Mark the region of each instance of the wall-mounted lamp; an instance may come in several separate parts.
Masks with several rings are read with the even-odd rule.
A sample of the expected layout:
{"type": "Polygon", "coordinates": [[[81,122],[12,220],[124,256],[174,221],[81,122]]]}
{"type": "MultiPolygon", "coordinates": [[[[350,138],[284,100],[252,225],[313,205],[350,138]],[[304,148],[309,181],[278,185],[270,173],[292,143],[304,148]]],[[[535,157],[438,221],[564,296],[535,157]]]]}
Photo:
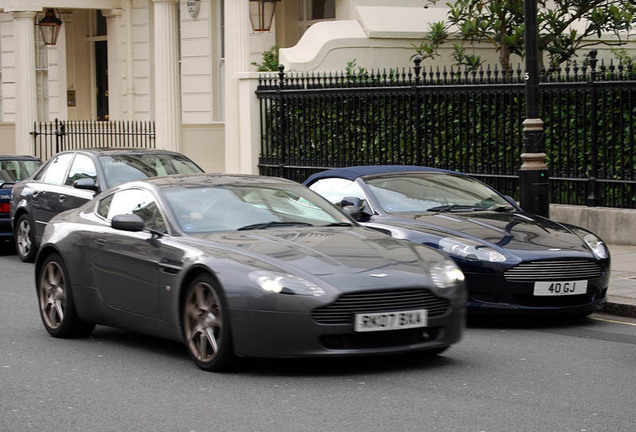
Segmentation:
{"type": "Polygon", "coordinates": [[[253,31],[260,32],[270,31],[276,5],[276,2],[281,0],[249,0],[250,14],[250,20],[253,31]]]}
{"type": "Polygon", "coordinates": [[[45,15],[38,23],[43,39],[44,43],[47,45],[55,45],[57,40],[62,23],[61,19],[57,15],[55,9],[47,9],[45,15]]]}

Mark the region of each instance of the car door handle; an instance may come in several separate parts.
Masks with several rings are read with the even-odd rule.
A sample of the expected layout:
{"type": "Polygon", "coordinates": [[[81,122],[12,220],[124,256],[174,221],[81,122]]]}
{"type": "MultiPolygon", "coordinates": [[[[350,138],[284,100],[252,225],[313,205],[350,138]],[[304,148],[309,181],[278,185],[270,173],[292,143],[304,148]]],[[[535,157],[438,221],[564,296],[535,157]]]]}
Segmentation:
{"type": "Polygon", "coordinates": [[[105,239],[100,238],[95,240],[95,242],[100,246],[105,246],[107,244],[107,240],[105,239]]]}
{"type": "Polygon", "coordinates": [[[64,202],[66,200],[66,196],[64,195],[60,195],[59,197],[59,201],[62,202],[64,202]]]}

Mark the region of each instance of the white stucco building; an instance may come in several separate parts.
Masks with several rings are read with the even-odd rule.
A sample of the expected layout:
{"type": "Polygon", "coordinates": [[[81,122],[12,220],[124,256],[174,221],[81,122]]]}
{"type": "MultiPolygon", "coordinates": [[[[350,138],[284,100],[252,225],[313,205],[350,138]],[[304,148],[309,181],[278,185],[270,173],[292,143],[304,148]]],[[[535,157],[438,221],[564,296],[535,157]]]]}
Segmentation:
{"type": "MultiPolygon", "coordinates": [[[[156,147],[184,152],[209,172],[256,172],[260,141],[258,104],[254,93],[257,75],[252,62],[261,60],[261,53],[276,44],[281,47],[280,60],[288,70],[303,71],[343,70],[350,61],[368,69],[410,66],[413,47],[427,31],[429,22],[442,20],[445,15],[444,6],[423,8],[423,0],[278,0],[272,31],[253,31],[250,22],[250,0],[0,0],[0,153],[32,154],[33,150],[33,123],[59,120],[154,120],[156,124],[156,147]],[[48,9],[55,9],[62,22],[57,43],[49,47],[42,43],[37,24],[48,9]]],[[[495,62],[496,54],[485,46],[481,56],[495,62]]]]}

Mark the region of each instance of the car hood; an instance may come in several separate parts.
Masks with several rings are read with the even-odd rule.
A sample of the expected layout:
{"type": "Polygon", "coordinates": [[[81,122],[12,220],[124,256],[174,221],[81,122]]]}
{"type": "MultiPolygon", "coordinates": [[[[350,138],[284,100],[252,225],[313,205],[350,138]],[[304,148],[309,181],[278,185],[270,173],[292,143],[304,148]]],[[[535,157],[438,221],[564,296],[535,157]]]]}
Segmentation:
{"type": "Polygon", "coordinates": [[[447,259],[444,255],[432,249],[409,242],[397,240],[383,234],[363,228],[328,227],[320,228],[299,227],[212,234],[199,234],[191,236],[195,240],[215,249],[215,254],[219,254],[219,249],[230,254],[232,259],[263,270],[289,273],[303,277],[316,277],[346,291],[346,287],[361,289],[358,285],[351,285],[351,280],[355,280],[357,284],[364,282],[365,287],[374,288],[404,286],[426,286],[431,282],[427,268],[433,263],[447,259]],[[360,278],[359,274],[367,274],[369,278],[360,278]]]}
{"type": "Polygon", "coordinates": [[[387,225],[407,230],[413,230],[441,237],[454,236],[469,238],[482,241],[514,253],[525,253],[553,251],[557,252],[564,251],[578,252],[587,255],[592,255],[581,238],[566,226],[551,220],[530,214],[518,212],[500,212],[482,211],[484,212],[412,214],[391,215],[376,219],[379,225],[387,225]]]}

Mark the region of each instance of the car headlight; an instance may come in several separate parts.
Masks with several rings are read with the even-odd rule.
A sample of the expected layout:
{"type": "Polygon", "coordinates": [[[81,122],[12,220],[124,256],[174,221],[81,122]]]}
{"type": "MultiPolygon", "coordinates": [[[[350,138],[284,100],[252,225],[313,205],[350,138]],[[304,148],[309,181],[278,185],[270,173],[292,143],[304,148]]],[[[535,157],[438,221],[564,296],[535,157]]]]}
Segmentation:
{"type": "Polygon", "coordinates": [[[450,260],[446,260],[432,266],[430,270],[431,277],[433,282],[436,287],[442,289],[454,287],[464,281],[464,274],[454,262],[450,260]]]}
{"type": "Polygon", "coordinates": [[[325,295],[325,291],[315,284],[297,276],[286,274],[281,274],[264,271],[255,271],[248,274],[249,279],[266,292],[294,295],[319,296],[325,295]]]}
{"type": "Polygon", "coordinates": [[[506,261],[506,256],[492,248],[470,240],[457,237],[447,237],[440,240],[439,245],[440,249],[453,256],[459,257],[467,259],[478,260],[492,262],[502,262],[506,261]]]}
{"type": "Polygon", "coordinates": [[[604,259],[609,257],[609,252],[603,241],[595,235],[590,233],[590,234],[585,235],[583,239],[588,246],[592,251],[596,257],[600,259],[604,259]]]}

